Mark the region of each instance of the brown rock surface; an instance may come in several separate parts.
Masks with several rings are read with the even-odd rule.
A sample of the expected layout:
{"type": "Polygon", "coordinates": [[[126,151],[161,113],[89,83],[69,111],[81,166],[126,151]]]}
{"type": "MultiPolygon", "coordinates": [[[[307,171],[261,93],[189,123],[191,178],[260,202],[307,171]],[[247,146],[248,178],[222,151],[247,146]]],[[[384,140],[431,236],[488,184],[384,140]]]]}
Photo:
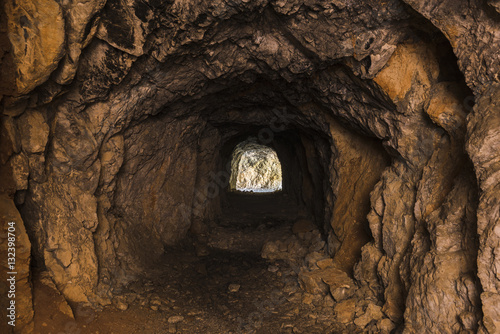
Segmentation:
{"type": "MultiPolygon", "coordinates": [[[[5,193],[5,211],[25,226],[30,242],[20,234],[24,246],[32,244],[33,262],[45,269],[65,299],[98,308],[121,299],[120,292],[172,247],[195,242],[202,256],[211,256],[207,244],[248,250],[264,245],[260,256],[292,266],[308,293],[333,295],[336,320],[355,332],[496,333],[500,331],[500,217],[500,87],[500,25],[498,1],[376,0],[350,1],[195,1],[112,0],[6,2],[0,13],[0,101],[2,108],[0,140],[0,192],[5,193]],[[242,209],[227,188],[231,173],[230,158],[235,147],[252,136],[275,151],[282,167],[282,190],[274,197],[252,198],[242,209]],[[290,224],[287,228],[276,229],[277,222],[290,224]]],[[[307,308],[325,299],[307,295],[307,308]]],[[[27,270],[21,279],[29,296],[27,270]]],[[[22,322],[30,326],[29,306],[22,322]]],[[[30,259],[26,253],[22,262],[26,269],[30,259]]],[[[135,309],[127,301],[121,309],[135,309]]],[[[303,299],[295,291],[290,298],[303,299]]]]}
{"type": "Polygon", "coordinates": [[[57,1],[30,1],[28,2],[6,2],[5,5],[6,16],[8,24],[9,38],[12,45],[12,49],[15,69],[16,69],[15,94],[20,95],[29,93],[37,86],[45,82],[53,71],[57,68],[58,62],[63,55],[63,51],[65,40],[65,30],[63,12],[57,1]]]}
{"type": "Polygon", "coordinates": [[[2,283],[0,291],[0,300],[2,305],[1,314],[3,320],[0,326],[3,333],[33,333],[33,310],[31,280],[30,274],[31,250],[31,245],[25,230],[24,223],[12,200],[5,195],[0,195],[0,203],[1,235],[0,240],[1,270],[0,277],[3,282],[7,282],[7,284],[2,283]],[[11,307],[12,300],[15,304],[15,317],[14,326],[9,325],[8,322],[14,320],[8,316],[12,314],[7,308],[11,307]],[[8,261],[12,252],[11,248],[15,248],[15,264],[8,261]],[[9,282],[15,281],[14,286],[9,282]],[[8,243],[13,242],[13,247],[8,243]],[[16,274],[8,274],[12,272],[16,274]]]}
{"type": "Polygon", "coordinates": [[[500,302],[499,273],[498,259],[496,255],[499,251],[500,229],[500,220],[498,215],[500,202],[499,179],[500,158],[498,154],[500,133],[499,127],[500,119],[497,111],[499,107],[498,95],[500,91],[498,85],[492,85],[478,101],[469,119],[468,129],[467,149],[475,166],[475,170],[481,192],[481,196],[479,200],[477,228],[479,236],[479,247],[477,263],[478,269],[478,274],[483,290],[481,297],[483,313],[483,325],[487,333],[493,333],[500,330],[500,315],[497,310],[500,302]]]}

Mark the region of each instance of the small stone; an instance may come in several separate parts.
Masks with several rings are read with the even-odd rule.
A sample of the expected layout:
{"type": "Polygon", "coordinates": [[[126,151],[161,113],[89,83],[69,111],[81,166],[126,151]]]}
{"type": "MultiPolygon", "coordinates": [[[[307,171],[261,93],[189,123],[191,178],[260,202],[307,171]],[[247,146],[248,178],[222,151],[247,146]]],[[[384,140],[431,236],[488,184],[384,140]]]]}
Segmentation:
{"type": "Polygon", "coordinates": [[[305,293],[302,299],[302,303],[306,304],[307,305],[311,305],[313,302],[313,295],[311,294],[305,293]]]}
{"type": "Polygon", "coordinates": [[[135,301],[141,297],[138,294],[134,293],[130,293],[127,297],[126,299],[129,304],[133,303],[135,301]]]}
{"type": "Polygon", "coordinates": [[[317,19],[318,17],[317,13],[311,12],[306,13],[308,14],[308,16],[314,19],[317,19]]]}
{"type": "Polygon", "coordinates": [[[297,282],[293,281],[289,281],[291,282],[287,282],[283,288],[283,292],[289,295],[296,292],[298,290],[298,286],[297,282]]]}
{"type": "Polygon", "coordinates": [[[343,271],[333,267],[328,267],[321,272],[323,272],[322,277],[323,281],[328,285],[331,293],[334,298],[337,302],[350,298],[353,294],[355,285],[354,281],[343,271]]]}
{"type": "Polygon", "coordinates": [[[322,295],[313,295],[313,305],[319,307],[323,305],[324,299],[322,295]]]}
{"type": "Polygon", "coordinates": [[[159,307],[158,305],[150,305],[150,308],[155,311],[158,311],[159,307]]]}
{"type": "Polygon", "coordinates": [[[395,327],[395,325],[390,319],[386,318],[378,321],[377,325],[377,329],[378,327],[380,333],[390,333],[395,327]]]}
{"type": "Polygon", "coordinates": [[[353,289],[351,289],[344,287],[339,287],[335,289],[331,289],[330,292],[335,301],[339,302],[341,301],[349,298],[352,297],[353,293],[353,289]]]}
{"type": "Polygon", "coordinates": [[[320,240],[314,240],[311,244],[310,248],[309,246],[309,251],[312,252],[317,252],[322,250],[325,246],[326,245],[324,241],[320,240]]]}
{"type": "Polygon", "coordinates": [[[240,288],[240,285],[238,284],[230,284],[228,287],[228,291],[232,293],[238,292],[240,288]]]}
{"type": "Polygon", "coordinates": [[[338,321],[344,324],[351,322],[355,319],[354,318],[356,307],[356,300],[354,299],[348,299],[339,303],[335,306],[334,311],[338,321]]]}
{"type": "Polygon", "coordinates": [[[279,270],[279,269],[278,267],[274,265],[270,265],[268,268],[269,273],[270,272],[274,272],[273,273],[279,270]]]}
{"type": "Polygon", "coordinates": [[[323,306],[330,308],[334,306],[335,304],[335,302],[332,297],[333,296],[327,295],[324,297],[323,306]]]}
{"type": "Polygon", "coordinates": [[[43,327],[47,327],[48,326],[47,323],[43,322],[42,325],[43,327]]]}
{"type": "Polygon", "coordinates": [[[326,259],[322,259],[318,261],[317,261],[316,265],[321,269],[324,269],[329,268],[334,266],[334,263],[332,258],[328,258],[326,259]]]}
{"type": "Polygon", "coordinates": [[[162,303],[160,299],[154,299],[150,301],[151,306],[152,305],[155,305],[160,306],[162,303]]]}
{"type": "Polygon", "coordinates": [[[306,265],[310,270],[315,270],[320,268],[317,266],[317,262],[318,262],[323,259],[324,259],[325,255],[318,252],[312,252],[308,254],[307,254],[304,260],[306,265]]]}
{"type": "Polygon", "coordinates": [[[297,292],[290,295],[290,296],[286,298],[289,302],[294,303],[299,302],[301,300],[302,296],[300,292],[297,292]]]}
{"type": "Polygon", "coordinates": [[[172,316],[168,318],[168,323],[173,324],[179,323],[180,322],[184,320],[184,317],[182,316],[172,316]]]}
{"type": "Polygon", "coordinates": [[[306,291],[312,294],[316,294],[325,295],[329,292],[329,288],[327,284],[323,281],[322,276],[323,273],[319,270],[313,271],[302,271],[299,275],[299,283],[302,288],[306,291]]]}
{"type": "Polygon", "coordinates": [[[290,242],[285,242],[277,240],[279,241],[276,242],[278,246],[279,252],[287,252],[289,247],[290,242]]]}
{"type": "Polygon", "coordinates": [[[274,242],[268,242],[266,243],[265,243],[262,249],[261,254],[262,258],[267,259],[274,259],[276,258],[276,254],[279,252],[278,247],[278,245],[274,242]]]}
{"type": "Polygon", "coordinates": [[[370,303],[367,307],[365,311],[361,316],[356,318],[354,322],[358,327],[363,328],[364,328],[373,320],[377,321],[383,318],[383,314],[380,306],[370,303]]]}
{"type": "Polygon", "coordinates": [[[124,302],[120,301],[119,300],[116,304],[116,307],[120,310],[124,311],[128,309],[128,304],[124,302]]]}
{"type": "Polygon", "coordinates": [[[204,245],[197,245],[196,250],[196,255],[199,257],[204,257],[209,255],[210,253],[209,248],[204,245]]]}

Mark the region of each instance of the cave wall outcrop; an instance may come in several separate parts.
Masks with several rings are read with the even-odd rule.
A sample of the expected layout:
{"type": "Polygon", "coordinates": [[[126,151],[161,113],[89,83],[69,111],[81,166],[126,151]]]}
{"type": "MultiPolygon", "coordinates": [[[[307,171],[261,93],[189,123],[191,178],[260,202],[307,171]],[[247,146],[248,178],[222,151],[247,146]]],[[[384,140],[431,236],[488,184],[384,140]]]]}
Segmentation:
{"type": "Polygon", "coordinates": [[[484,316],[483,321],[486,332],[494,332],[500,330],[500,316],[499,312],[500,300],[500,286],[498,260],[498,254],[500,250],[499,237],[500,224],[499,209],[499,178],[500,161],[497,153],[499,148],[500,138],[498,109],[499,103],[498,99],[500,90],[497,83],[489,87],[479,99],[468,120],[467,150],[474,164],[476,176],[481,190],[479,204],[477,211],[477,225],[479,237],[479,246],[477,262],[478,277],[480,278],[483,291],[481,295],[482,309],[484,316]]]}
{"type": "Polygon", "coordinates": [[[354,134],[344,128],[333,119],[329,119],[330,131],[333,142],[332,146],[335,158],[328,174],[332,175],[332,188],[335,198],[328,206],[333,209],[329,214],[329,224],[334,234],[329,234],[329,251],[333,256],[334,261],[339,268],[352,275],[353,266],[360,258],[362,247],[371,240],[371,235],[367,229],[367,215],[370,210],[370,194],[376,184],[380,179],[382,173],[388,164],[388,159],[380,144],[354,134]]]}
{"type": "Polygon", "coordinates": [[[190,226],[192,213],[184,210],[185,203],[193,203],[195,194],[194,190],[197,172],[197,155],[199,133],[204,124],[195,116],[184,120],[171,119],[161,115],[162,120],[150,119],[127,129],[124,134],[123,163],[116,177],[116,189],[109,199],[114,205],[111,213],[120,224],[119,242],[122,246],[124,259],[144,270],[147,266],[146,259],[153,261],[163,253],[163,245],[173,245],[183,238],[190,226]]]}
{"type": "Polygon", "coordinates": [[[309,165],[311,193],[325,195],[325,214],[336,237],[331,248],[332,257],[342,257],[342,249],[357,255],[345,257],[359,286],[358,296],[381,306],[385,318],[406,333],[417,333],[424,327],[428,333],[480,332],[493,334],[500,330],[499,208],[500,198],[500,122],[498,118],[500,17],[497,1],[458,2],[454,1],[368,0],[358,2],[282,1],[93,1],[78,3],[7,2],[2,9],[2,29],[9,31],[1,36],[2,176],[1,190],[17,205],[31,242],[34,264],[45,267],[66,299],[77,302],[106,303],[112,293],[111,282],[127,282],[139,268],[132,266],[185,236],[193,222],[217,217],[218,198],[197,197],[221,166],[217,156],[225,141],[245,126],[268,127],[277,117],[287,130],[318,134],[332,146],[327,155],[322,143],[303,139],[304,145],[330,175],[321,181],[316,167],[309,165]],[[343,227],[353,219],[364,225],[367,244],[350,248],[343,227]],[[382,145],[384,152],[359,148],[357,134],[382,145]],[[348,171],[362,162],[367,172],[356,177],[348,171]],[[354,161],[334,160],[336,154],[359,157],[354,161]],[[287,117],[269,111],[278,106],[286,108],[287,117]],[[450,44],[450,53],[437,44],[450,44]],[[355,200],[347,190],[357,189],[355,200]],[[347,220],[341,216],[352,210],[347,220]]]}

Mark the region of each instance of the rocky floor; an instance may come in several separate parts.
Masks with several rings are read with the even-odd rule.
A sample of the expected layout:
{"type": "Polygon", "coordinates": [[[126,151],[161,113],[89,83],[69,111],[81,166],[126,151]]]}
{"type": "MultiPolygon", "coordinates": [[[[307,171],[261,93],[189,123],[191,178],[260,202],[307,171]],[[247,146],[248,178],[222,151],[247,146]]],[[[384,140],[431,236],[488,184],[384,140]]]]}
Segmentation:
{"type": "Polygon", "coordinates": [[[204,333],[208,334],[235,333],[357,333],[354,324],[345,325],[338,323],[334,310],[335,299],[328,293],[314,293],[314,281],[303,282],[304,267],[322,259],[321,250],[324,244],[317,231],[308,231],[307,223],[293,224],[284,217],[264,220],[258,224],[248,224],[247,215],[229,215],[205,236],[206,243],[202,244],[188,240],[178,247],[167,249],[163,258],[150,270],[119,293],[111,305],[97,311],[73,305],[74,320],[61,297],[57,294],[45,277],[35,277],[35,333],[71,334],[96,333],[104,334],[151,333],[204,333]]]}

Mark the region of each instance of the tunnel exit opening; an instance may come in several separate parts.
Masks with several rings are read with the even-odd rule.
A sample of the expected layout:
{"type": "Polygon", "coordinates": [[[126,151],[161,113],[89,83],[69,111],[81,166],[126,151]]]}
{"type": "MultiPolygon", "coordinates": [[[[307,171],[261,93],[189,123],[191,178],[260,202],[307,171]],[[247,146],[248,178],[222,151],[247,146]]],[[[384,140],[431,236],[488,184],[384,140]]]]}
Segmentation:
{"type": "Polygon", "coordinates": [[[273,148],[263,145],[257,143],[255,139],[251,138],[242,142],[236,146],[233,152],[231,162],[230,190],[233,191],[251,193],[272,193],[282,191],[282,169],[280,161],[276,152],[273,148]]]}

